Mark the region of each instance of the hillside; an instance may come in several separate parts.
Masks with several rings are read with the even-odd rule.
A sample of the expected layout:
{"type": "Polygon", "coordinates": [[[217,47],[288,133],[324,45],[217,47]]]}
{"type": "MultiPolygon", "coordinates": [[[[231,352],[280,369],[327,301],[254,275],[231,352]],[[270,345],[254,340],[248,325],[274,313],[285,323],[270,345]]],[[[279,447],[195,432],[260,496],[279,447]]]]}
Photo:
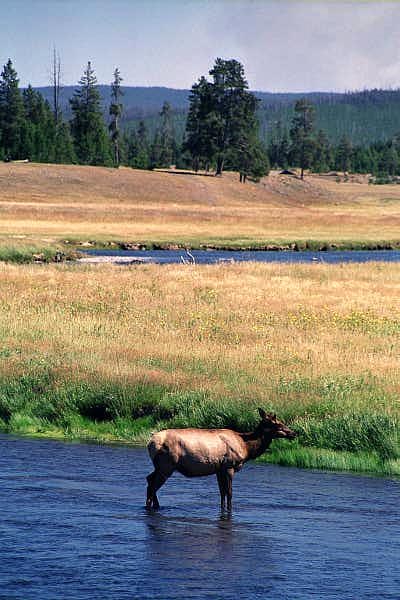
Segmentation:
{"type": "MultiPolygon", "coordinates": [[[[335,144],[346,133],[354,144],[366,144],[391,138],[400,131],[400,90],[366,90],[361,92],[345,93],[331,93],[315,92],[303,94],[297,93],[271,93],[258,91],[254,92],[260,100],[259,116],[262,137],[267,139],[278,120],[285,128],[289,125],[293,112],[294,101],[305,96],[316,105],[316,127],[325,130],[331,141],[335,144]]],[[[178,139],[182,138],[185,125],[189,91],[160,87],[124,87],[124,122],[126,126],[134,126],[143,118],[152,134],[158,125],[158,114],[164,101],[168,101],[173,108],[175,116],[175,126],[178,139]]],[[[66,118],[70,116],[68,99],[72,97],[76,86],[67,86],[62,89],[61,100],[66,118]]],[[[103,99],[103,104],[107,116],[110,94],[109,86],[101,85],[99,89],[103,99]]],[[[50,87],[37,88],[50,102],[52,91],[50,87]]]]}
{"type": "Polygon", "coordinates": [[[114,169],[94,167],[20,163],[0,163],[0,242],[2,246],[41,246],[62,243],[67,239],[73,247],[77,243],[90,241],[102,244],[125,242],[167,245],[184,244],[196,247],[207,245],[238,247],[285,245],[296,242],[302,245],[335,244],[349,247],[353,244],[373,244],[399,240],[400,222],[400,185],[369,186],[366,178],[358,177],[347,183],[336,183],[336,176],[309,176],[304,181],[274,172],[259,184],[239,184],[236,173],[225,173],[222,178],[175,171],[142,171],[126,168],[114,169]]]}

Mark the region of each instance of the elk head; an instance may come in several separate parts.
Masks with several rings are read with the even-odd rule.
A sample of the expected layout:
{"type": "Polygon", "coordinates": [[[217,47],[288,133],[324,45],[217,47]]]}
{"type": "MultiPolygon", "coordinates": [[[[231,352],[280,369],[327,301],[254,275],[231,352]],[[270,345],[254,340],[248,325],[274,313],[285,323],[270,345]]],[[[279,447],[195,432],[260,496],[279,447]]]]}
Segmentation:
{"type": "Polygon", "coordinates": [[[271,413],[267,414],[262,408],[258,408],[261,419],[261,423],[259,424],[259,428],[264,435],[274,438],[283,438],[287,439],[292,440],[298,435],[275,416],[277,415],[271,413]]]}

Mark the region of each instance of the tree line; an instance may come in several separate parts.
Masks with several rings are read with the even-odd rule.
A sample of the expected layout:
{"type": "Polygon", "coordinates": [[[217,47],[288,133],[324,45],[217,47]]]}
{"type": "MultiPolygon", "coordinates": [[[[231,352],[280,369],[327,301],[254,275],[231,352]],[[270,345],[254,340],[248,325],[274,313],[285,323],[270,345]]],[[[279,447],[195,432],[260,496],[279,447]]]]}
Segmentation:
{"type": "Polygon", "coordinates": [[[71,120],[64,119],[60,105],[60,61],[54,52],[52,68],[52,102],[48,101],[30,85],[25,89],[20,90],[18,75],[10,59],[4,66],[0,76],[0,160],[17,160],[111,166],[125,165],[141,169],[167,168],[171,166],[209,171],[219,175],[225,170],[238,171],[241,183],[250,177],[256,180],[268,174],[270,167],[285,169],[298,166],[302,178],[307,168],[318,173],[334,169],[347,172],[371,173],[379,177],[400,175],[400,135],[387,142],[379,142],[366,146],[352,146],[347,136],[343,136],[339,144],[331,145],[325,132],[315,128],[315,108],[306,97],[296,101],[291,122],[283,125],[279,120],[270,132],[268,144],[261,142],[257,113],[259,101],[249,90],[243,67],[238,61],[218,58],[206,77],[202,76],[191,88],[184,141],[178,144],[173,123],[173,108],[165,101],[159,115],[159,124],[151,136],[143,120],[134,128],[122,128],[123,104],[122,77],[118,68],[114,70],[107,121],[105,118],[93,65],[88,62],[76,89],[70,100],[71,120]]]}

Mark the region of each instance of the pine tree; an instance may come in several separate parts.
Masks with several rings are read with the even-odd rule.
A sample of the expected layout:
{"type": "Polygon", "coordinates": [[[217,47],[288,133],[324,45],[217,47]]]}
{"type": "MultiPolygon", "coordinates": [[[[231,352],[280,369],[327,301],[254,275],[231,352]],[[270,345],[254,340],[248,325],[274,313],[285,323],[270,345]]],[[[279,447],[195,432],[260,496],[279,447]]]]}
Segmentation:
{"type": "Polygon", "coordinates": [[[97,79],[95,75],[90,60],[79,82],[80,87],[75,92],[73,97],[70,102],[73,118],[71,122],[71,129],[74,141],[75,150],[78,162],[82,164],[112,166],[112,161],[110,144],[105,125],[102,112],[100,98],[100,94],[97,88],[97,79]]]}
{"type": "Polygon", "coordinates": [[[345,174],[352,169],[352,157],[353,151],[352,146],[350,140],[347,136],[343,136],[336,150],[336,158],[335,160],[336,168],[341,171],[345,174]]]}
{"type": "Polygon", "coordinates": [[[109,128],[111,139],[114,151],[114,164],[117,168],[120,163],[120,139],[119,120],[123,111],[123,107],[121,100],[123,94],[121,87],[122,78],[117,67],[114,72],[114,79],[111,85],[111,102],[109,110],[109,113],[111,117],[109,128]]]}
{"type": "Polygon", "coordinates": [[[22,97],[19,88],[19,80],[10,58],[4,67],[0,77],[0,141],[3,157],[8,160],[23,158],[24,149],[21,143],[21,139],[22,127],[24,119],[24,111],[22,97]]]}
{"type": "Polygon", "coordinates": [[[319,130],[317,136],[315,140],[314,149],[314,153],[312,161],[312,167],[315,172],[320,173],[328,171],[330,167],[331,159],[331,150],[330,146],[329,141],[324,131],[319,130]]]}
{"type": "Polygon", "coordinates": [[[371,154],[370,148],[366,147],[359,146],[353,147],[352,160],[352,167],[355,173],[370,173],[375,172],[376,168],[375,169],[374,161],[371,154]]]}
{"type": "Polygon", "coordinates": [[[61,119],[57,125],[56,129],[55,144],[55,157],[54,162],[61,164],[72,164],[77,162],[77,158],[75,153],[74,144],[69,123],[68,123],[61,119]]]}
{"type": "Polygon", "coordinates": [[[55,150],[56,126],[50,106],[48,102],[44,100],[43,96],[30,85],[22,92],[25,118],[21,128],[21,142],[25,156],[31,160],[38,162],[54,162],[55,158],[55,150]]]}
{"type": "Polygon", "coordinates": [[[399,164],[399,155],[393,143],[389,142],[384,146],[379,163],[379,171],[383,174],[391,176],[398,174],[400,165],[399,164]]]}
{"type": "Polygon", "coordinates": [[[287,169],[289,165],[290,147],[290,143],[288,135],[286,128],[284,131],[278,147],[278,163],[283,169],[287,169]]]}
{"type": "Polygon", "coordinates": [[[188,151],[192,158],[192,165],[196,173],[202,165],[207,168],[214,159],[217,151],[216,140],[214,133],[214,126],[216,118],[214,113],[213,96],[213,85],[206,80],[205,77],[201,77],[198,82],[193,85],[191,91],[189,98],[189,108],[186,125],[186,134],[183,146],[183,152],[188,151]]]}
{"type": "Polygon", "coordinates": [[[218,58],[209,73],[212,79],[210,83],[203,77],[192,87],[184,148],[191,152],[195,170],[199,167],[200,162],[209,163],[216,162],[216,175],[221,175],[226,161],[231,164],[240,162],[246,165],[251,156],[250,147],[253,143],[253,131],[255,127],[255,115],[258,103],[256,97],[248,91],[248,84],[245,78],[243,66],[237,60],[225,60],[218,58]]]}
{"type": "Polygon", "coordinates": [[[244,68],[237,60],[225,60],[218,58],[213,68],[209,73],[213,80],[213,110],[214,114],[213,131],[216,148],[216,160],[217,164],[216,175],[222,174],[225,159],[228,152],[237,146],[246,134],[248,127],[253,128],[253,123],[248,124],[247,120],[249,116],[255,114],[258,102],[255,96],[248,91],[248,83],[244,76],[244,68]]]}
{"type": "Polygon", "coordinates": [[[228,155],[230,166],[239,172],[239,180],[241,183],[245,183],[248,177],[251,177],[256,181],[269,174],[270,168],[270,164],[267,150],[262,145],[256,136],[252,136],[249,138],[244,140],[243,143],[238,145],[233,152],[233,157],[228,155]]]}
{"type": "Polygon", "coordinates": [[[282,125],[282,121],[278,120],[271,132],[270,141],[268,147],[268,154],[270,163],[276,168],[286,169],[289,164],[290,144],[287,131],[282,125]]]}
{"type": "Polygon", "coordinates": [[[244,104],[242,108],[243,114],[243,118],[245,125],[237,129],[229,150],[227,156],[230,166],[239,172],[239,181],[245,183],[248,176],[252,176],[256,180],[269,173],[269,161],[267,151],[262,147],[258,137],[258,122],[255,115],[254,103],[252,96],[248,95],[243,100],[244,104]]]}
{"type": "Polygon", "coordinates": [[[170,167],[175,161],[175,137],[172,119],[172,113],[170,104],[168,102],[164,102],[160,115],[161,119],[161,124],[156,136],[157,140],[158,162],[158,166],[163,167],[170,167]]]}
{"type": "Polygon", "coordinates": [[[290,130],[291,144],[291,162],[296,166],[301,167],[301,179],[304,179],[304,170],[312,165],[314,151],[315,145],[313,136],[314,130],[314,108],[312,104],[305,99],[301,99],[296,102],[294,108],[295,114],[292,121],[292,126],[290,130]]]}
{"type": "Polygon", "coordinates": [[[138,128],[136,132],[137,148],[137,155],[135,161],[135,167],[139,169],[150,169],[149,143],[147,129],[144,121],[140,121],[138,128]]]}

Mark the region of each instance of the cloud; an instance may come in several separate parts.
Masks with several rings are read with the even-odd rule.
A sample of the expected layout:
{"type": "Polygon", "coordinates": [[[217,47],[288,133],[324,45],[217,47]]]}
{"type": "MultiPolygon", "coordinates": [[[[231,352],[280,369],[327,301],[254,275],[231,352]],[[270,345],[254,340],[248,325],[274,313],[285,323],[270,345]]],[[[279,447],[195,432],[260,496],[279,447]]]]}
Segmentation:
{"type": "MultiPolygon", "coordinates": [[[[397,30],[400,14],[400,4],[396,2],[310,2],[303,1],[254,2],[234,2],[225,15],[221,4],[221,18],[224,22],[224,43],[232,48],[236,47],[247,67],[246,71],[253,88],[275,91],[338,90],[380,86],[398,86],[400,82],[400,67],[397,30]]],[[[218,29],[214,25],[214,36],[218,29]]]]}

